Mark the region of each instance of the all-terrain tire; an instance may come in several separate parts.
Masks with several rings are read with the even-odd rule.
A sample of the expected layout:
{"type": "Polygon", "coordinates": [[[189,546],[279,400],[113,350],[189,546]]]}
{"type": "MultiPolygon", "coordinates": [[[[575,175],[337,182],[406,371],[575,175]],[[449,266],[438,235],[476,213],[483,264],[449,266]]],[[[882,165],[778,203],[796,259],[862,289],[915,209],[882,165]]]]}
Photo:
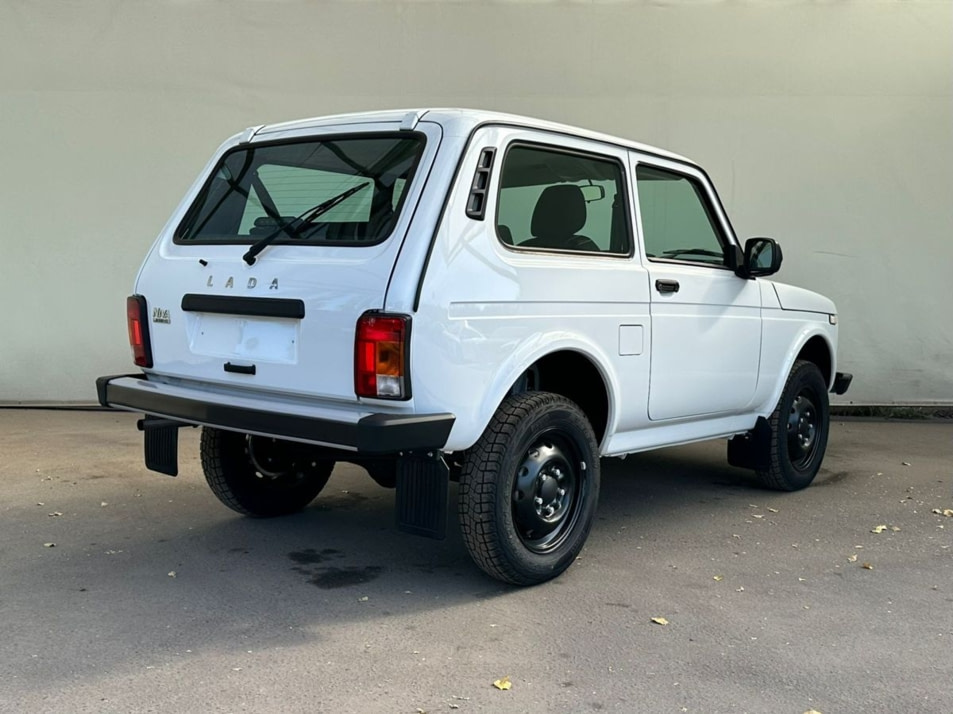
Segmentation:
{"type": "Polygon", "coordinates": [[[756,471],[761,482],[765,487],[777,490],[792,491],[805,488],[812,482],[820,468],[827,446],[829,427],[829,402],[826,383],[818,367],[813,362],[798,360],[793,366],[775,410],[768,420],[769,429],[765,436],[768,440],[767,447],[767,466],[756,471]]]}
{"type": "Polygon", "coordinates": [[[576,404],[562,396],[544,392],[528,392],[506,398],[475,445],[468,451],[460,474],[459,513],[464,542],[476,564],[494,578],[517,585],[532,585],[552,579],[567,569],[579,555],[591,528],[599,495],[600,467],[597,442],[589,421],[576,404]]]}
{"type": "Polygon", "coordinates": [[[200,445],[201,461],[205,477],[211,489],[221,502],[238,513],[255,517],[274,517],[298,512],[307,506],[326,485],[334,466],[334,461],[315,458],[306,445],[264,437],[253,436],[209,427],[203,427],[200,445]]]}

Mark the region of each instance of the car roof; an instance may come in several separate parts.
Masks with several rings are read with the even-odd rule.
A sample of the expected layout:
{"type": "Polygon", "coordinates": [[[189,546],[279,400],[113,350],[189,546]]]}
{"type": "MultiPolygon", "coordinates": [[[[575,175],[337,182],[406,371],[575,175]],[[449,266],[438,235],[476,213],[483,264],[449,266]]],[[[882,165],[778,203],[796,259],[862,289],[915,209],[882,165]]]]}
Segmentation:
{"type": "Polygon", "coordinates": [[[477,127],[490,124],[517,126],[565,134],[616,145],[694,165],[693,161],[667,150],[623,138],[570,125],[519,115],[476,109],[454,108],[420,108],[416,109],[399,109],[341,114],[303,119],[267,125],[250,131],[253,136],[261,138],[276,133],[316,130],[324,128],[353,125],[391,123],[411,129],[420,121],[436,122],[450,135],[468,135],[477,127]]]}

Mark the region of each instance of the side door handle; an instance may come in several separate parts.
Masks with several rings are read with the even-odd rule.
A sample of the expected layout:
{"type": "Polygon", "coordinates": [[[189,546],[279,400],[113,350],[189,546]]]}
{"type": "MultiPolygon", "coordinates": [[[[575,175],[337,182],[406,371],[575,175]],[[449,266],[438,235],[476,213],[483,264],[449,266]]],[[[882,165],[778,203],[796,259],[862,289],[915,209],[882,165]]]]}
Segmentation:
{"type": "Polygon", "coordinates": [[[680,286],[678,280],[660,279],[655,280],[655,286],[658,292],[663,293],[678,293],[680,286]]]}

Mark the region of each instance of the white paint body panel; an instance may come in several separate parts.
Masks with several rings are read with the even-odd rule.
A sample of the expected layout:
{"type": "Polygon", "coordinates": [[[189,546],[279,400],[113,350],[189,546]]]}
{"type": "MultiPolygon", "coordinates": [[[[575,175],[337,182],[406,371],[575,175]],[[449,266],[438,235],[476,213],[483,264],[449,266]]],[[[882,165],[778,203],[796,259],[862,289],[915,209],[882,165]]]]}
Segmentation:
{"type": "MultiPolygon", "coordinates": [[[[175,245],[170,237],[199,189],[201,180],[191,189],[146,259],[135,288],[154,306],[170,310],[171,324],[150,324],[156,366],[148,372],[155,389],[199,389],[205,399],[231,404],[262,402],[287,414],[315,414],[349,423],[366,413],[417,414],[452,413],[456,418],[445,451],[471,447],[520,376],[538,360],[559,350],[580,353],[596,367],[608,393],[607,425],[600,447],[608,455],[742,433],[773,409],[792,363],[806,341],[819,336],[830,349],[832,376],[838,329],[827,320],[834,304],[815,294],[738,277],[730,271],[671,261],[653,262],[643,258],[633,167],[642,159],[690,173],[710,191],[726,236],[737,241],[706,175],[692,163],[671,153],[616,138],[526,118],[461,110],[419,110],[415,119],[400,111],[317,119],[256,129],[252,142],[367,131],[395,131],[405,119],[428,137],[424,156],[393,235],[378,246],[351,247],[272,245],[250,267],[242,261],[243,245],[175,245]],[[629,256],[520,251],[502,244],[495,234],[496,194],[504,149],[514,141],[529,141],[612,158],[628,169],[628,220],[635,245],[629,256]],[[353,385],[354,328],[358,317],[369,308],[411,315],[410,374],[413,396],[406,401],[357,400],[353,385]],[[301,320],[271,320],[182,313],[180,305],[184,293],[303,299],[307,315],[301,320]],[[465,209],[480,150],[488,146],[497,148],[485,220],[468,219],[465,209]],[[222,371],[222,359],[253,359],[257,375],[233,374],[222,371]],[[658,279],[679,281],[678,293],[662,294],[653,287],[658,279]]],[[[239,141],[237,137],[224,144],[215,158],[239,141]]]]}

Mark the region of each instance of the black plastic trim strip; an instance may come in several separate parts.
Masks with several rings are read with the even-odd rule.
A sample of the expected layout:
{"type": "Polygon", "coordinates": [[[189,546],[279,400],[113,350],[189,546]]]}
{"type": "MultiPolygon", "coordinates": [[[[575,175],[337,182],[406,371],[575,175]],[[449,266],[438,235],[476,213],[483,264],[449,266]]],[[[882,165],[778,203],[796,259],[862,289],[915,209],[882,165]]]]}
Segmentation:
{"type": "MultiPolygon", "coordinates": [[[[354,423],[335,422],[331,420],[206,402],[201,400],[145,391],[111,383],[116,377],[101,377],[96,381],[101,404],[195,424],[212,426],[235,431],[261,434],[322,445],[328,445],[368,454],[383,454],[414,450],[441,450],[446,442],[456,418],[449,413],[416,415],[371,414],[354,423]]],[[[142,379],[144,375],[120,375],[136,377],[142,379]]]]}
{"type": "Polygon", "coordinates": [[[279,298],[269,298],[192,294],[185,294],[182,299],[181,310],[188,312],[205,312],[209,313],[267,317],[302,319],[305,315],[305,306],[303,301],[299,299],[279,298]]]}

